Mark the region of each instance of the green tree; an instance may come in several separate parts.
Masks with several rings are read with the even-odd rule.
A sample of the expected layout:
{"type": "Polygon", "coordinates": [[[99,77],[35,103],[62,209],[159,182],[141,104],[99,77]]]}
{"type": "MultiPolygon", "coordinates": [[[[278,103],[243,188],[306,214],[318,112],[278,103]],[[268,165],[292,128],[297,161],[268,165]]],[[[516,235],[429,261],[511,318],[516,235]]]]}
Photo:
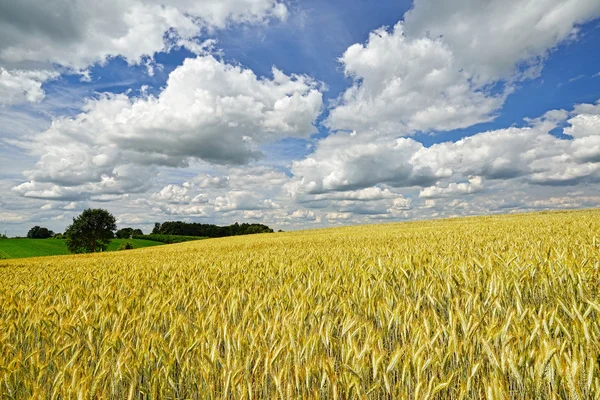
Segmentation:
{"type": "Polygon", "coordinates": [[[116,233],[116,237],[120,239],[128,239],[132,236],[134,231],[133,228],[121,228],[123,229],[119,229],[116,233]]]}
{"type": "Polygon", "coordinates": [[[27,238],[32,239],[46,239],[54,236],[54,232],[44,227],[36,226],[35,226],[29,230],[27,236],[27,238]]]}
{"type": "Polygon", "coordinates": [[[65,233],[67,237],[67,246],[70,252],[75,253],[91,253],[105,250],[113,237],[116,229],[116,221],[113,215],[107,211],[102,209],[85,209],[81,215],[73,219],[73,223],[68,227],[65,233]]]}

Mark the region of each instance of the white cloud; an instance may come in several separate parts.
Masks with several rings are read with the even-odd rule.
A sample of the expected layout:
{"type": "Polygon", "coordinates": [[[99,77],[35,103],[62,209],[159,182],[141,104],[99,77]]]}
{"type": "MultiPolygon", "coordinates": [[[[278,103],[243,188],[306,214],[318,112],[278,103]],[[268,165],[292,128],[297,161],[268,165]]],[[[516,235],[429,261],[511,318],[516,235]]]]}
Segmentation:
{"type": "Polygon", "coordinates": [[[576,37],[580,25],[600,16],[600,3],[595,0],[495,0],[488,1],[467,0],[416,0],[412,9],[405,16],[405,27],[408,37],[441,37],[444,43],[449,47],[461,67],[474,77],[476,81],[484,83],[510,77],[518,79],[537,76],[547,55],[558,44],[576,37]]]}
{"type": "Polygon", "coordinates": [[[130,164],[115,166],[109,173],[101,174],[99,180],[86,183],[82,181],[77,183],[70,183],[64,180],[65,176],[61,175],[61,182],[54,184],[48,174],[42,181],[28,181],[13,187],[12,191],[20,196],[40,199],[70,201],[78,201],[90,198],[99,201],[108,201],[125,197],[130,194],[145,192],[152,186],[151,178],[154,171],[150,168],[144,170],[130,164]]]}
{"type": "Polygon", "coordinates": [[[201,174],[193,179],[195,185],[200,188],[226,188],[229,184],[229,176],[214,176],[207,174],[201,174]]]}
{"type": "MultiPolygon", "coordinates": [[[[253,71],[210,55],[214,51],[213,31],[237,24],[260,24],[288,17],[284,0],[111,0],[100,5],[89,0],[42,2],[25,0],[7,4],[0,16],[0,102],[3,106],[44,100],[44,84],[61,73],[76,72],[93,79],[89,67],[117,57],[146,69],[150,75],[162,68],[153,56],[182,45],[197,55],[175,69],[158,95],[145,86],[137,97],[127,94],[101,94],[87,102],[78,116],[55,118],[50,127],[13,117],[22,107],[7,107],[2,151],[13,152],[15,144],[28,151],[26,181],[12,189],[16,168],[1,185],[0,205],[7,220],[32,221],[69,218],[84,205],[105,202],[123,212],[118,219],[136,224],[168,218],[224,223],[243,218],[295,227],[374,221],[560,207],[594,206],[599,204],[600,160],[600,104],[581,104],[571,112],[556,110],[526,121],[526,126],[480,132],[456,142],[437,143],[428,147],[407,137],[418,131],[432,132],[465,127],[495,118],[507,97],[524,80],[538,76],[548,55],[559,45],[578,38],[579,25],[600,15],[600,3],[594,0],[493,0],[482,2],[471,0],[416,0],[413,9],[392,29],[376,29],[365,43],[350,46],[339,60],[344,72],[353,82],[333,105],[325,125],[337,131],[323,139],[309,141],[314,152],[300,161],[261,155],[287,137],[310,139],[321,111],[324,85],[304,75],[287,75],[274,68],[271,76],[258,78],[253,71]],[[550,134],[563,127],[569,141],[550,134]]],[[[22,108],[43,110],[53,98],[22,108]]],[[[0,155],[0,161],[14,165],[13,158],[0,155]]]]}
{"type": "Polygon", "coordinates": [[[475,0],[416,0],[414,6],[392,30],[382,28],[372,32],[366,44],[355,44],[349,47],[340,59],[346,74],[354,80],[353,85],[345,91],[331,111],[327,124],[330,128],[396,137],[409,135],[417,131],[442,131],[466,127],[493,119],[506,98],[513,90],[515,81],[537,77],[549,52],[559,44],[577,37],[578,26],[600,15],[600,3],[595,0],[494,0],[482,2],[475,0]]]}
{"type": "Polygon", "coordinates": [[[240,190],[260,191],[264,192],[272,189],[278,191],[289,181],[289,177],[282,171],[266,165],[252,165],[254,166],[234,167],[229,169],[229,180],[231,187],[240,190]]]}
{"type": "Polygon", "coordinates": [[[568,82],[568,83],[572,83],[584,78],[586,76],[582,74],[580,75],[579,75],[575,77],[569,79],[568,82]]]}
{"type": "Polygon", "coordinates": [[[561,110],[550,111],[540,118],[528,120],[529,126],[484,132],[453,142],[440,143],[427,147],[410,138],[390,139],[358,134],[337,133],[319,142],[314,153],[303,160],[294,162],[292,168],[294,177],[287,187],[293,197],[303,202],[352,196],[341,192],[364,190],[379,185],[401,188],[421,188],[420,198],[450,197],[478,192],[482,189],[484,180],[499,182],[514,180],[530,185],[573,185],[600,181],[600,126],[598,122],[600,107],[600,103],[594,105],[578,105],[571,114],[561,110]],[[563,131],[574,138],[570,140],[558,138],[549,133],[565,121],[568,125],[563,131]]]}
{"type": "Polygon", "coordinates": [[[121,56],[131,63],[139,63],[146,57],[151,57],[157,52],[167,50],[181,39],[192,39],[204,29],[224,29],[228,24],[247,23],[263,23],[270,19],[286,19],[287,7],[277,0],[204,0],[200,2],[189,0],[162,0],[158,1],[124,0],[110,0],[101,2],[82,0],[74,4],[70,1],[60,0],[47,3],[31,0],[16,1],[3,4],[3,15],[0,19],[0,63],[34,62],[60,65],[81,71],[96,63],[102,63],[109,57],[121,56]]]}
{"type": "Polygon", "coordinates": [[[397,197],[397,194],[392,192],[388,189],[382,189],[378,187],[372,187],[359,190],[339,192],[332,192],[314,195],[306,197],[297,198],[298,201],[307,200],[314,201],[327,200],[350,201],[370,201],[388,199],[393,199],[397,197]]]}
{"type": "Polygon", "coordinates": [[[0,104],[14,104],[27,101],[38,102],[44,98],[43,83],[65,70],[81,74],[83,80],[90,80],[88,67],[97,64],[102,64],[112,57],[122,57],[130,64],[145,64],[151,76],[158,65],[152,59],[156,53],[169,50],[177,46],[189,46],[193,52],[204,51],[209,42],[200,43],[196,38],[204,32],[224,28],[231,24],[260,24],[272,19],[283,20],[287,17],[288,10],[284,3],[277,0],[204,0],[200,2],[189,0],[108,0],[100,2],[90,0],[41,2],[34,0],[4,2],[0,16],[0,104]]]}
{"type": "Polygon", "coordinates": [[[45,94],[41,87],[43,83],[58,76],[55,72],[41,70],[16,70],[10,71],[0,66],[0,105],[8,105],[21,103],[26,101],[36,103],[44,99],[45,94]]]}
{"type": "Polygon", "coordinates": [[[600,205],[600,196],[562,196],[560,197],[553,197],[545,199],[532,200],[526,203],[528,207],[545,209],[562,208],[596,207],[600,205]]]}
{"type": "Polygon", "coordinates": [[[318,143],[316,151],[304,160],[293,162],[292,172],[297,179],[289,185],[291,194],[318,194],[334,191],[342,191],[357,190],[371,187],[378,184],[387,184],[391,186],[403,187],[433,183],[438,179],[451,175],[451,171],[443,168],[432,169],[429,165],[416,165],[411,159],[424,147],[419,143],[413,140],[404,138],[391,140],[379,138],[372,138],[366,135],[350,135],[343,133],[337,133],[322,140],[318,143]]]}
{"type": "Polygon", "coordinates": [[[432,186],[424,188],[419,192],[419,197],[427,199],[432,198],[448,197],[458,195],[463,195],[476,193],[482,190],[484,185],[483,177],[471,177],[468,182],[454,183],[450,183],[446,188],[439,185],[432,186]]]}
{"type": "Polygon", "coordinates": [[[160,204],[156,206],[155,211],[159,211],[167,215],[178,216],[189,216],[204,217],[208,216],[206,207],[199,205],[175,204],[160,204]]]}
{"type": "Polygon", "coordinates": [[[151,197],[152,199],[157,201],[164,202],[172,204],[181,204],[190,203],[191,199],[188,194],[193,187],[193,184],[186,182],[182,185],[177,185],[171,184],[166,186],[158,192],[152,194],[151,197]]]}
{"type": "MultiPolygon", "coordinates": [[[[27,142],[12,142],[30,150],[32,154],[41,156],[34,170],[24,172],[30,183],[17,189],[19,193],[38,197],[65,198],[56,191],[101,195],[128,193],[116,187],[123,185],[131,190],[132,184],[137,183],[140,190],[147,187],[148,181],[144,178],[153,172],[151,166],[187,166],[190,160],[200,160],[220,164],[243,164],[260,157],[259,145],[286,136],[306,137],[317,131],[313,124],[320,112],[322,101],[316,82],[305,76],[288,76],[274,68],[272,79],[259,78],[250,70],[227,64],[210,56],[200,56],[186,61],[171,73],[165,89],[157,97],[147,96],[131,99],[125,95],[102,94],[97,100],[89,100],[82,113],[73,118],[61,118],[54,120],[50,128],[27,142]]],[[[208,181],[201,184],[216,184],[208,181]]]]}
{"type": "Polygon", "coordinates": [[[407,210],[411,208],[412,201],[409,199],[402,197],[398,197],[393,200],[392,205],[392,206],[389,211],[407,210]]]}
{"type": "Polygon", "coordinates": [[[472,76],[464,72],[456,62],[451,50],[440,39],[422,38],[412,39],[405,36],[403,24],[399,22],[390,33],[385,28],[372,32],[366,45],[356,44],[348,48],[341,59],[346,75],[352,77],[356,83],[341,96],[340,104],[333,108],[327,122],[332,129],[356,130],[360,132],[373,131],[388,135],[407,135],[416,131],[449,130],[468,126],[492,119],[494,112],[503,104],[503,96],[491,94],[471,82],[472,76]]]}
{"type": "Polygon", "coordinates": [[[315,221],[317,218],[316,214],[312,211],[308,210],[301,210],[299,209],[295,211],[289,216],[293,219],[304,220],[311,221],[315,221]]]}
{"type": "Polygon", "coordinates": [[[596,137],[600,136],[600,101],[595,105],[591,105],[589,104],[576,106],[575,111],[576,115],[572,118],[568,120],[570,126],[564,129],[564,133],[575,138],[580,139],[587,137],[596,137]]]}
{"type": "Polygon", "coordinates": [[[353,215],[350,213],[331,212],[326,214],[325,218],[331,221],[347,220],[351,219],[353,215]]]}
{"type": "Polygon", "coordinates": [[[78,208],[79,207],[78,203],[74,202],[70,202],[70,203],[63,207],[63,210],[74,210],[78,208]]]}
{"type": "Polygon", "coordinates": [[[229,191],[225,196],[220,196],[215,199],[214,208],[215,212],[224,212],[241,210],[242,211],[251,211],[267,209],[277,209],[281,206],[270,199],[263,199],[258,195],[248,191],[229,191]]]}
{"type": "Polygon", "coordinates": [[[0,212],[0,223],[15,224],[17,224],[23,222],[27,220],[27,217],[24,215],[12,212],[0,212]]]}
{"type": "Polygon", "coordinates": [[[125,214],[120,214],[116,216],[116,221],[119,226],[128,225],[140,225],[149,223],[147,215],[139,214],[123,213],[125,214]]]}

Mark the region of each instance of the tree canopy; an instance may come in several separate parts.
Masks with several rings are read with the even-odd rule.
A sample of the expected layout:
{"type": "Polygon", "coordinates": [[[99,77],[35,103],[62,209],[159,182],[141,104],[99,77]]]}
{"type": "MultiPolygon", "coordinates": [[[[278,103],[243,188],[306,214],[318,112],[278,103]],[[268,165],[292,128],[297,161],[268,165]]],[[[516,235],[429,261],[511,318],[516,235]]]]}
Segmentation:
{"type": "Polygon", "coordinates": [[[67,246],[70,252],[75,253],[91,253],[105,250],[113,237],[116,229],[116,221],[113,215],[103,209],[85,209],[81,215],[73,219],[73,223],[68,227],[65,233],[67,237],[67,246]]]}
{"type": "Polygon", "coordinates": [[[126,228],[119,229],[116,233],[116,237],[120,239],[127,239],[135,236],[139,236],[143,235],[143,233],[141,229],[134,229],[130,227],[126,228]]]}
{"type": "Polygon", "coordinates": [[[238,223],[228,226],[218,226],[210,224],[189,223],[178,221],[169,221],[161,224],[156,222],[152,234],[191,236],[208,237],[212,238],[221,237],[243,235],[262,233],[273,233],[272,229],[265,225],[259,224],[238,223]]]}
{"type": "Polygon", "coordinates": [[[32,239],[46,239],[54,236],[54,232],[44,227],[36,226],[34,226],[29,230],[27,234],[27,238],[32,239]]]}

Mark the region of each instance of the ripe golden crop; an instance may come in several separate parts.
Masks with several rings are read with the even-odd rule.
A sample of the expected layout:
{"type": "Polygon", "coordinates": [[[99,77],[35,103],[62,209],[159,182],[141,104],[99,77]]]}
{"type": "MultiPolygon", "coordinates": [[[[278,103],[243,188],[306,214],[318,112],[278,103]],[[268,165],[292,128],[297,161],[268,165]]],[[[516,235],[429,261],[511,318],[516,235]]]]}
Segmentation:
{"type": "Polygon", "coordinates": [[[538,399],[569,398],[600,398],[600,210],[562,213],[544,213],[355,227],[208,240],[126,252],[4,261],[0,264],[0,398],[109,398],[120,399],[275,398],[538,399]]]}

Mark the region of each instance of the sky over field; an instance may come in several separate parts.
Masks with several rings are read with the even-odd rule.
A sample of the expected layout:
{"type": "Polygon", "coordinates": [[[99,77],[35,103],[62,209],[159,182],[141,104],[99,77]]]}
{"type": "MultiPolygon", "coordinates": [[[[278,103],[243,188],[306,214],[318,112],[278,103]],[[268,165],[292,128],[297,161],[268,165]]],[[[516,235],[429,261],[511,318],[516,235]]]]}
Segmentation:
{"type": "Polygon", "coordinates": [[[177,220],[222,224],[237,222],[263,223],[282,230],[491,213],[600,206],[600,0],[424,0],[406,1],[288,0],[0,0],[0,231],[23,236],[32,225],[43,225],[60,233],[84,208],[105,208],[115,215],[119,225],[149,230],[154,222],[177,220]]]}

